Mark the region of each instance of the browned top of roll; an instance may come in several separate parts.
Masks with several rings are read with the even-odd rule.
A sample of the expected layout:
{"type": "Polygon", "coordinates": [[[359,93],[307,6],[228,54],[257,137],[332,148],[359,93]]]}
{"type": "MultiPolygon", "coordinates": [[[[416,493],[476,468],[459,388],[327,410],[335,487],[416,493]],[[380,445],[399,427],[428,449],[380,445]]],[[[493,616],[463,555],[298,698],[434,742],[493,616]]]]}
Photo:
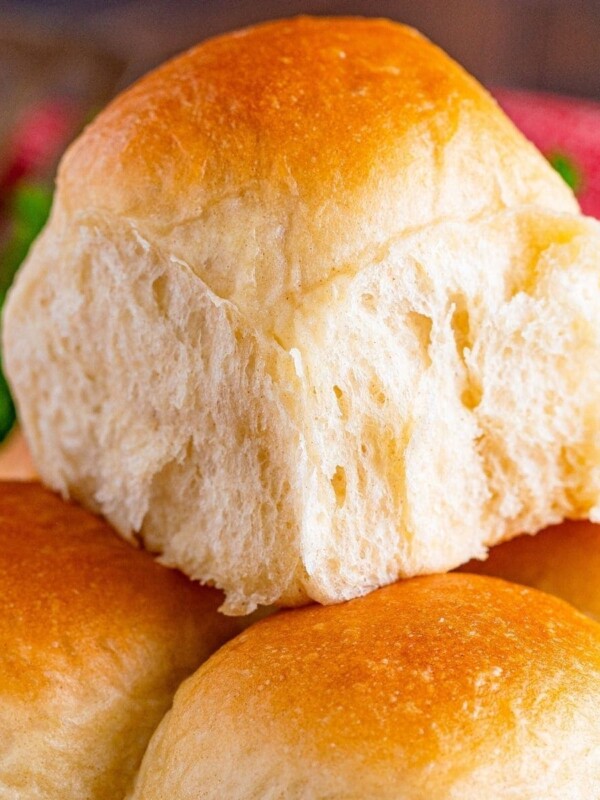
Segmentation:
{"type": "Polygon", "coordinates": [[[598,698],[600,687],[600,627],[561,601],[534,590],[479,576],[446,575],[408,580],[338,606],[281,613],[252,627],[219,651],[178,691],[172,712],[161,725],[145,758],[136,797],[147,799],[192,797],[190,787],[203,785],[206,798],[257,798],[261,797],[412,798],[559,797],[562,790],[600,790],[598,698]]]}
{"type": "Polygon", "coordinates": [[[219,294],[237,298],[242,305],[264,304],[264,295],[281,283],[287,294],[313,286],[341,268],[359,270],[366,251],[412,229],[453,215],[462,219],[528,201],[571,212],[577,207],[570,191],[535,149],[520,135],[483,88],[449,57],[414,30],[387,20],[303,17],[269,23],[209,40],[152,72],[114,101],[74,145],[61,168],[57,206],[75,216],[93,211],[111,212],[131,220],[141,235],[187,263],[219,294]]]}
{"type": "Polygon", "coordinates": [[[473,560],[461,567],[460,571],[494,576],[530,586],[555,595],[569,602],[585,614],[600,621],[600,525],[584,521],[567,521],[562,524],[550,527],[534,536],[524,535],[492,548],[487,559],[483,561],[473,560]]]}
{"type": "Polygon", "coordinates": [[[221,598],[217,591],[195,585],[176,571],[167,569],[154,562],[151,556],[124,543],[105,522],[34,483],[0,483],[0,582],[3,610],[0,619],[0,658],[3,662],[3,690],[30,692],[52,680],[51,665],[69,665],[69,670],[79,673],[94,669],[95,659],[105,660],[108,648],[129,647],[129,643],[140,642],[144,637],[168,633],[173,624],[181,625],[183,616],[189,629],[204,624],[209,629],[221,598]],[[136,629],[135,640],[131,635],[132,628],[136,629]]]}
{"type": "Polygon", "coordinates": [[[0,754],[0,795],[42,797],[52,800],[105,800],[122,797],[133,778],[149,737],[170,704],[175,689],[211,652],[236,631],[236,623],[216,612],[222,597],[217,591],[194,584],[177,572],[158,565],[151,556],[121,541],[105,522],[34,483],[0,482],[0,754]]]}

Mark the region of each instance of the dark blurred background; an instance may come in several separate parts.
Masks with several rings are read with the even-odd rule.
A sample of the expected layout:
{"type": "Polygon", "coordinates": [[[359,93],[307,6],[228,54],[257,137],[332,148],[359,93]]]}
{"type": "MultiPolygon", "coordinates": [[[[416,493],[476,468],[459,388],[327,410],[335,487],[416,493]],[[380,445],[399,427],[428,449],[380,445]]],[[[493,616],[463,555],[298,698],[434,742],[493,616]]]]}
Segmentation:
{"type": "MultiPolygon", "coordinates": [[[[80,65],[94,52],[120,64],[119,86],[124,85],[158,62],[208,36],[261,20],[301,13],[322,14],[358,14],[389,17],[416,26],[461,62],[484,83],[528,88],[600,98],[600,0],[237,0],[156,0],[123,2],[92,0],[8,2],[0,0],[0,28],[5,39],[37,46],[49,52],[55,44],[59,49],[70,45],[80,49],[80,65]]],[[[0,80],[5,81],[4,70],[16,66],[4,52],[0,56],[0,80]]]]}
{"type": "MultiPolygon", "coordinates": [[[[585,212],[600,216],[600,107],[591,101],[600,100],[600,0],[240,0],[233,2],[226,0],[70,0],[0,0],[0,306],[16,271],[46,219],[50,208],[56,164],[66,145],[115,93],[164,59],[209,36],[266,19],[300,14],[355,14],[390,17],[417,27],[451,54],[495,93],[507,112],[544,153],[577,192],[585,212]],[[547,97],[539,92],[561,94],[571,99],[547,97]]],[[[0,365],[0,440],[13,424],[14,411],[0,365]]]]}

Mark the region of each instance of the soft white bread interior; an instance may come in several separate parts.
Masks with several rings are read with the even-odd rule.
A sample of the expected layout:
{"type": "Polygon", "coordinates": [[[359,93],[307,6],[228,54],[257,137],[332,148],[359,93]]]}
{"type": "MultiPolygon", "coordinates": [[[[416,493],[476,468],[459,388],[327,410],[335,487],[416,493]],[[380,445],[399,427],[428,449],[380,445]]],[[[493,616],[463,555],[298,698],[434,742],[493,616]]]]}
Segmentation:
{"type": "Polygon", "coordinates": [[[600,626],[562,601],[534,590],[479,576],[453,574],[414,578],[344,604],[282,612],[252,627],[226,645],[183,684],[147,749],[133,795],[136,800],[185,800],[200,797],[210,800],[304,800],[315,798],[334,800],[513,800],[581,800],[600,796],[600,626]]]}
{"type": "Polygon", "coordinates": [[[492,548],[485,561],[473,560],[461,567],[460,571],[495,576],[530,586],[555,595],[567,601],[589,616],[600,621],[600,525],[579,521],[568,521],[551,527],[533,536],[524,535],[492,548]]]}
{"type": "Polygon", "coordinates": [[[239,631],[238,623],[216,612],[222,596],[215,590],[195,585],[179,573],[157,565],[149,555],[126,545],[102,520],[62,500],[36,483],[0,483],[0,796],[4,800],[120,800],[130,788],[150,736],[171,703],[176,689],[219,645],[239,631]]]}
{"type": "Polygon", "coordinates": [[[105,515],[126,538],[138,537],[165,562],[226,590],[226,612],[243,613],[260,604],[330,603],[358,595],[403,576],[451,569],[505,538],[570,517],[598,516],[600,496],[600,226],[581,217],[568,187],[514,128],[479,85],[438,49],[410,29],[380,20],[299,19],[272,23],[207,42],[149,75],[107,108],[72,147],[61,165],[53,217],[22,271],[8,302],[4,326],[5,361],[31,451],[44,482],[105,515]]]}

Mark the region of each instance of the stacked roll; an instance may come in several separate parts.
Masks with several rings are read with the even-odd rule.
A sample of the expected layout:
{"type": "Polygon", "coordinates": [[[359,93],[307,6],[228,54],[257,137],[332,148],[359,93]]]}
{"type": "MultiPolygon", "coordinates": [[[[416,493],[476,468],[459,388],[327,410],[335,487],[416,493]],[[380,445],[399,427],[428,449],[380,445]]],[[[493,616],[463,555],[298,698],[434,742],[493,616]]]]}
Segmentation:
{"type": "Polygon", "coordinates": [[[600,520],[600,226],[580,215],[572,193],[476,82],[436,47],[409,28],[379,20],[303,18],[271,23],[208,41],[148,75],[110,104],[71,147],[60,166],[53,214],[11,292],[4,320],[4,359],[32,455],[43,482],[65,500],[36,485],[5,485],[0,491],[1,578],[5,605],[0,792],[11,798],[274,798],[600,798],[600,626],[553,593],[595,614],[580,590],[580,562],[593,572],[598,548],[578,525],[527,539],[530,557],[515,542],[503,543],[481,570],[508,578],[441,573],[486,556],[488,547],[569,519],[600,520]],[[232,619],[262,606],[301,606],[316,600],[319,605],[281,612],[251,626],[199,665],[243,624],[232,619]],[[96,514],[104,517],[121,537],[159,557],[126,546],[96,514]],[[213,587],[202,589],[168,567],[213,587]]]}

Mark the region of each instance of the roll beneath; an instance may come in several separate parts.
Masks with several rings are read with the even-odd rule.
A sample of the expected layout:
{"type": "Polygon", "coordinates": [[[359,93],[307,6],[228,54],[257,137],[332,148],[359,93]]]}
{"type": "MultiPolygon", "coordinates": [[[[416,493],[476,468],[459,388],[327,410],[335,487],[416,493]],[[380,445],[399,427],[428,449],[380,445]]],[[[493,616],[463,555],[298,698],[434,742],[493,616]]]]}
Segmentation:
{"type": "Polygon", "coordinates": [[[0,483],[0,796],[5,800],[120,800],[130,786],[150,736],[169,705],[180,682],[237,630],[232,621],[216,612],[221,599],[219,592],[194,585],[180,574],[156,564],[150,556],[123,543],[104,522],[33,483],[0,483]]]}
{"type": "Polygon", "coordinates": [[[600,797],[600,626],[558,599],[530,589],[487,577],[454,574],[408,580],[341,605],[282,612],[252,627],[225,646],[184,683],[149,746],[135,787],[134,800],[280,800],[425,800],[541,800],[585,799],[600,797]]]}
{"type": "Polygon", "coordinates": [[[524,535],[492,548],[485,561],[473,560],[460,568],[461,572],[475,573],[492,576],[530,586],[557,596],[567,601],[587,615],[600,621],[600,525],[581,521],[567,521],[542,531],[535,536],[524,535]]]}

